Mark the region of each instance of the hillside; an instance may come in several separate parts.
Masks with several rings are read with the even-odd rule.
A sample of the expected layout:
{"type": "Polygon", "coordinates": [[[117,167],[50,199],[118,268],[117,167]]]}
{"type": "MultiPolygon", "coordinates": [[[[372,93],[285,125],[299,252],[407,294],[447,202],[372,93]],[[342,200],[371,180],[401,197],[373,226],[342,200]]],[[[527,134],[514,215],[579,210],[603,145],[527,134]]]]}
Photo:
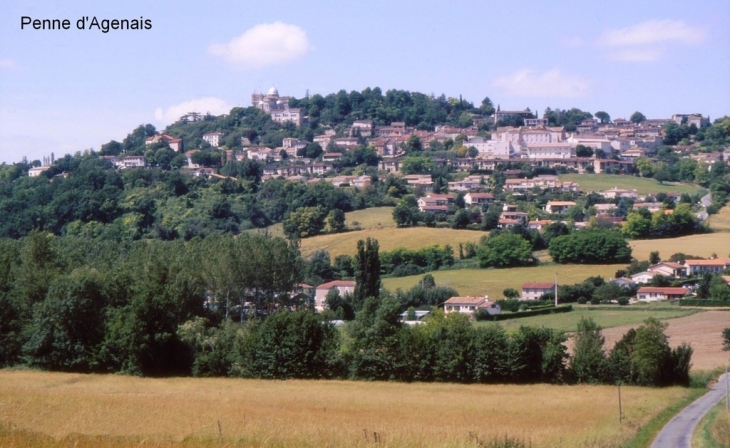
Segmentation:
{"type": "MultiPolygon", "coordinates": [[[[520,289],[522,284],[526,282],[554,282],[556,272],[559,284],[572,284],[581,282],[590,276],[601,276],[605,278],[613,278],[617,269],[623,269],[625,265],[563,265],[548,264],[535,267],[501,269],[472,269],[437,271],[431,272],[438,286],[449,286],[457,290],[461,296],[482,296],[487,295],[491,298],[503,298],[503,289],[510,288],[520,289]]],[[[383,279],[383,287],[392,291],[398,288],[406,290],[417,284],[423,275],[383,279]]]]}
{"type": "Polygon", "coordinates": [[[602,174],[561,174],[558,178],[562,181],[569,181],[578,183],[581,190],[585,192],[606,190],[614,187],[630,189],[636,189],[638,194],[645,194],[662,192],[667,193],[673,192],[686,193],[693,195],[703,190],[700,186],[682,183],[660,183],[653,179],[633,176],[602,174]]]}

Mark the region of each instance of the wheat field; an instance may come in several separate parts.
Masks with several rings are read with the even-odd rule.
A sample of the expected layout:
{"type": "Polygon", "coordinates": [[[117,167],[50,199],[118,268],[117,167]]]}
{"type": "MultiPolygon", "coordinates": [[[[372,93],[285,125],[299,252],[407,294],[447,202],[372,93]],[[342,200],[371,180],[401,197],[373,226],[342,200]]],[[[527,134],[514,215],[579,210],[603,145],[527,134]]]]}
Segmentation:
{"type": "Polygon", "coordinates": [[[458,447],[479,446],[479,442],[494,438],[515,437],[534,447],[583,446],[616,446],[624,442],[668,405],[689,396],[690,389],[622,387],[624,423],[619,425],[616,387],[607,386],[499,385],[415,384],[347,381],[276,381],[178,378],[156,379],[109,375],[88,375],[24,371],[0,371],[0,446],[176,446],[183,445],[296,447],[359,446],[415,447],[430,446],[458,447]]]}

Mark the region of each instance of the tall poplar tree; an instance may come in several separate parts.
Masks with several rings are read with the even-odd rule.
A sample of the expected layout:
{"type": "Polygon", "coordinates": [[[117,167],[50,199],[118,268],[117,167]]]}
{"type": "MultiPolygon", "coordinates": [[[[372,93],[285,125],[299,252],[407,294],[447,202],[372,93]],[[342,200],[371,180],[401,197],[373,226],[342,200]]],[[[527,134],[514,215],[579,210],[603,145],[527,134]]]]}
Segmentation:
{"type": "Polygon", "coordinates": [[[378,298],[381,286],[380,273],[379,245],[376,239],[367,238],[367,241],[359,240],[357,244],[357,254],[355,258],[355,278],[356,284],[354,292],[354,309],[359,310],[367,297],[371,297],[378,298]]]}

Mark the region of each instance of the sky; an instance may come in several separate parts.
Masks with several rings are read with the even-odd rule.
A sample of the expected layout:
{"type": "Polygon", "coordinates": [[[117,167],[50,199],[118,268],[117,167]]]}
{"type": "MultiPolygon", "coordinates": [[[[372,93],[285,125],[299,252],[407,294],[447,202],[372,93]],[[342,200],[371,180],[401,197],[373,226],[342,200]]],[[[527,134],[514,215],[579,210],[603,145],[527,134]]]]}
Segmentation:
{"type": "Polygon", "coordinates": [[[344,1],[167,1],[3,0],[0,17],[0,163],[10,163],[93,149],[111,140],[120,141],[138,125],[152,123],[159,131],[189,111],[222,115],[235,106],[250,106],[251,94],[275,86],[282,95],[326,94],[375,87],[407,90],[468,100],[478,106],[486,96],[504,110],[576,108],[593,113],[602,110],[614,118],[627,118],[636,110],[651,118],[667,118],[676,113],[700,113],[713,119],[730,114],[730,0],[687,0],[587,2],[583,0],[545,1],[392,0],[344,1]],[[88,26],[95,17],[100,24],[104,20],[150,20],[151,29],[111,29],[106,32],[88,26]],[[69,20],[69,29],[34,29],[32,20],[69,20]],[[77,20],[88,16],[84,29],[77,28],[77,20]],[[32,23],[22,26],[23,17],[32,23]]]}

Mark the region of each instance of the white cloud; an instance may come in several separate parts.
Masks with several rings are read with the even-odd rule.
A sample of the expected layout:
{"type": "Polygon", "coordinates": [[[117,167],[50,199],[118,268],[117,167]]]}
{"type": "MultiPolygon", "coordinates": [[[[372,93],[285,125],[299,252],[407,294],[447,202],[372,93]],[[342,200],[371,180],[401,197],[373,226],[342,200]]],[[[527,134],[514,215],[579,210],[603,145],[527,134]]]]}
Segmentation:
{"type": "Polygon", "coordinates": [[[702,42],[705,38],[705,34],[704,30],[698,27],[689,26],[682,21],[668,20],[650,20],[645,22],[624,28],[609,31],[604,33],[600,39],[600,43],[607,46],[617,47],[628,46],[642,46],[673,42],[689,44],[697,44],[702,42]]]}
{"type": "Polygon", "coordinates": [[[224,100],[212,97],[206,97],[183,102],[169,107],[164,111],[162,107],[158,107],[155,111],[155,120],[164,124],[170,124],[180,119],[184,115],[190,112],[196,112],[204,114],[208,112],[213,115],[220,115],[229,113],[233,106],[229,105],[224,100]]]}
{"type": "Polygon", "coordinates": [[[521,69],[509,75],[498,78],[493,83],[494,86],[501,87],[505,95],[532,97],[555,98],[572,98],[584,96],[588,92],[591,82],[578,76],[571,76],[565,75],[558,69],[549,70],[541,74],[535,73],[528,69],[521,69]]]}
{"type": "Polygon", "coordinates": [[[612,60],[631,62],[650,62],[660,60],[664,53],[664,48],[633,48],[631,49],[625,49],[608,54],[608,58],[612,60]]]}
{"type": "Polygon", "coordinates": [[[6,71],[15,70],[19,69],[20,68],[19,64],[15,61],[11,59],[0,59],[0,70],[6,71]]]}
{"type": "Polygon", "coordinates": [[[248,30],[241,35],[224,44],[216,43],[211,45],[208,50],[210,54],[221,57],[230,63],[245,69],[252,68],[256,69],[300,59],[304,57],[309,51],[313,50],[303,29],[295,25],[286,24],[281,22],[277,22],[269,24],[259,24],[248,30]]]}

